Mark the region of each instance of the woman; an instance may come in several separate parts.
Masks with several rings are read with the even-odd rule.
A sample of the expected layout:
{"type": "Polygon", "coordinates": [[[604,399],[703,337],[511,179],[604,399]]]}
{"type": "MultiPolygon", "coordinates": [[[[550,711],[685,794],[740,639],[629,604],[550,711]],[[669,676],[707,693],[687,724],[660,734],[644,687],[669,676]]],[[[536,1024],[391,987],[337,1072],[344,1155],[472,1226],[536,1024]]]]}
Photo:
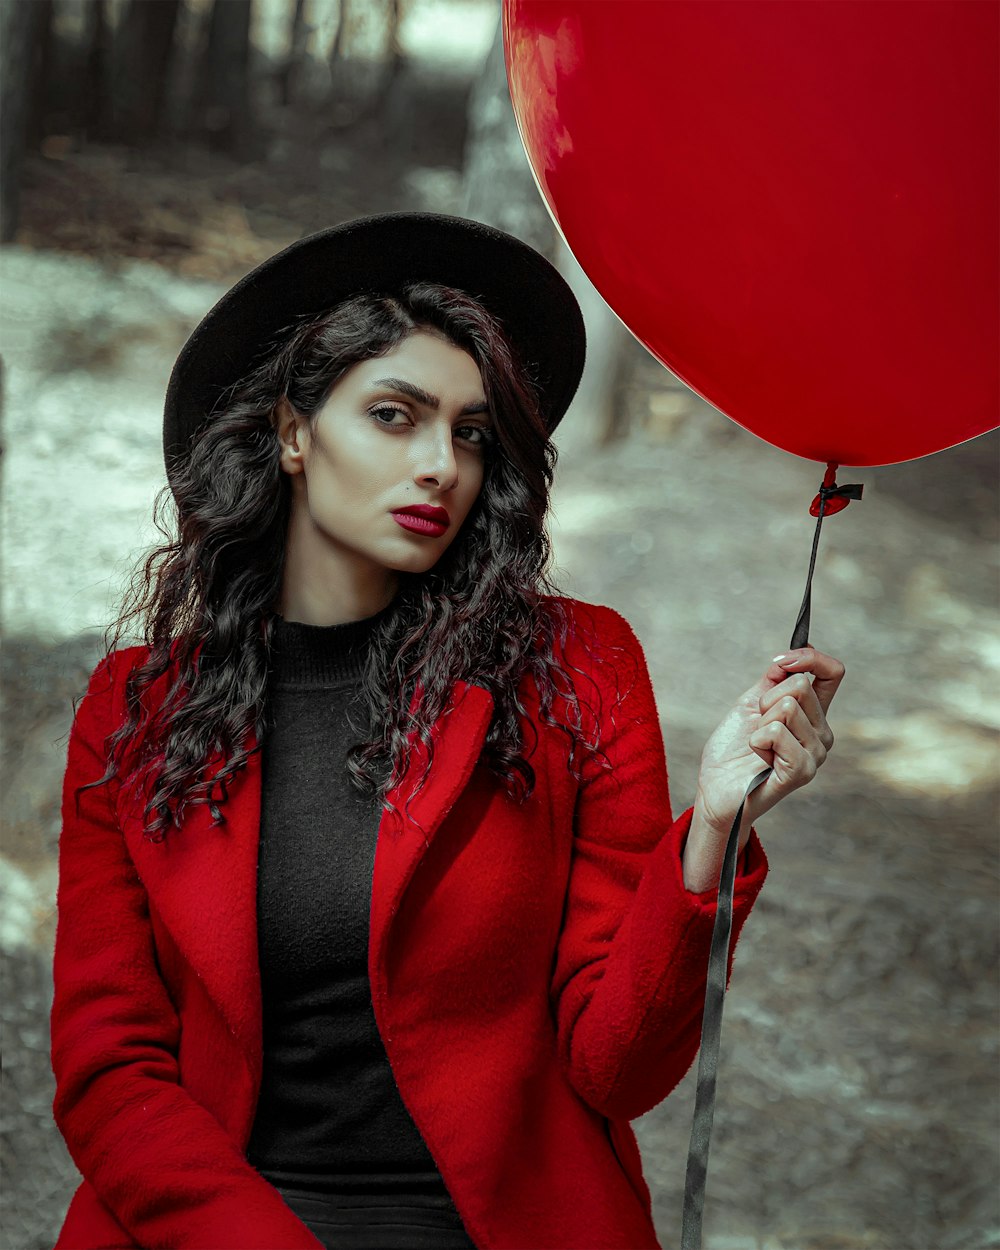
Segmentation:
{"type": "Polygon", "coordinates": [[[738,701],[705,746],[694,804],[672,819],[663,742],[643,649],[620,613],[553,592],[544,524],[556,451],[549,437],[570,402],[583,368],[584,331],[576,301],[552,265],[519,241],[478,223],[432,215],[390,213],[304,238],[245,277],[203,320],[181,352],[168,387],[163,440],[178,533],[147,562],[127,619],[145,618],[146,645],[108,650],[73,721],[64,789],[52,1019],[55,1119],[83,1176],[56,1245],[82,1247],[657,1247],[649,1196],[630,1122],[663,1100],[697,1053],[719,866],[747,782],[763,759],[775,772],[745,803],[734,903],[733,947],[768,870],[752,821],[813,776],[833,742],[825,714],[845,669],[812,647],[777,660],[738,701]]]}

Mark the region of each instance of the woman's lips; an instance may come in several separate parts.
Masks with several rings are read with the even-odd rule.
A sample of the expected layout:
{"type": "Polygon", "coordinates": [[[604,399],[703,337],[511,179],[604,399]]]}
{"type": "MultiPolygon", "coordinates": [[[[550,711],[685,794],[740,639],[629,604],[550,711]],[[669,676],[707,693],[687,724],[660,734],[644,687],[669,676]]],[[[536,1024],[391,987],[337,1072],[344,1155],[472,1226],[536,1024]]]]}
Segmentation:
{"type": "Polygon", "coordinates": [[[428,536],[439,536],[445,533],[448,529],[447,525],[409,513],[399,512],[392,512],[394,519],[405,529],[428,536]]]}

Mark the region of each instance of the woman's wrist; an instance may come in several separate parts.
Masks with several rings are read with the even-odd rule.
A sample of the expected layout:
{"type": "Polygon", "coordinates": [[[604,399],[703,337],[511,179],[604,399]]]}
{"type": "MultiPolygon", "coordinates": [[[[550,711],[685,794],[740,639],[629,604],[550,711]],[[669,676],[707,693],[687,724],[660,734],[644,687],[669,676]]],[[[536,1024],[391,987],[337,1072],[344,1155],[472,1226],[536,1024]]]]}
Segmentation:
{"type": "MultiPolygon", "coordinates": [[[[689,892],[699,893],[718,888],[723,861],[731,827],[721,830],[707,817],[702,796],[699,790],[694,803],[691,822],[682,855],[682,870],[685,887],[689,892]]],[[[744,819],[744,826],[740,834],[741,845],[738,853],[737,868],[739,872],[749,836],[749,826],[744,819]]]]}

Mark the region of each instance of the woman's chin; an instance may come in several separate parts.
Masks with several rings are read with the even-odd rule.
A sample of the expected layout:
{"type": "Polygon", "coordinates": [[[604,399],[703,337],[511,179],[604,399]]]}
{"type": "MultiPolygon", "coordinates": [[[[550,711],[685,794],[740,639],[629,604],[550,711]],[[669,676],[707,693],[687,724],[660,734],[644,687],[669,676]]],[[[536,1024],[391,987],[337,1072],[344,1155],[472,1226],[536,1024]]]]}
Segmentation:
{"type": "Polygon", "coordinates": [[[432,557],[425,555],[421,559],[405,562],[401,561],[392,566],[392,571],[412,575],[418,575],[428,572],[439,563],[440,553],[432,557]]]}

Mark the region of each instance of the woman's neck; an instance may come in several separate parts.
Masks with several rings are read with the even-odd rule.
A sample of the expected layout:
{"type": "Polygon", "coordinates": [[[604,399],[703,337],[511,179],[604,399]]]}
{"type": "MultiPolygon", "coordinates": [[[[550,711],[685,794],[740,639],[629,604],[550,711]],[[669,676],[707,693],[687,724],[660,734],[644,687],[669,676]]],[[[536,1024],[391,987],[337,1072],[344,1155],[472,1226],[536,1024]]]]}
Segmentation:
{"type": "Polygon", "coordinates": [[[317,587],[307,584],[290,585],[286,577],[277,611],[285,621],[324,627],[340,625],[365,620],[383,611],[395,598],[397,586],[373,588],[352,588],[345,593],[332,593],[328,586],[317,587]]]}
{"type": "Polygon", "coordinates": [[[322,533],[301,505],[293,508],[286,537],[279,610],[285,620],[320,626],[336,625],[365,619],[379,612],[393,600],[399,588],[401,575],[398,571],[332,543],[329,537],[322,533]]]}

